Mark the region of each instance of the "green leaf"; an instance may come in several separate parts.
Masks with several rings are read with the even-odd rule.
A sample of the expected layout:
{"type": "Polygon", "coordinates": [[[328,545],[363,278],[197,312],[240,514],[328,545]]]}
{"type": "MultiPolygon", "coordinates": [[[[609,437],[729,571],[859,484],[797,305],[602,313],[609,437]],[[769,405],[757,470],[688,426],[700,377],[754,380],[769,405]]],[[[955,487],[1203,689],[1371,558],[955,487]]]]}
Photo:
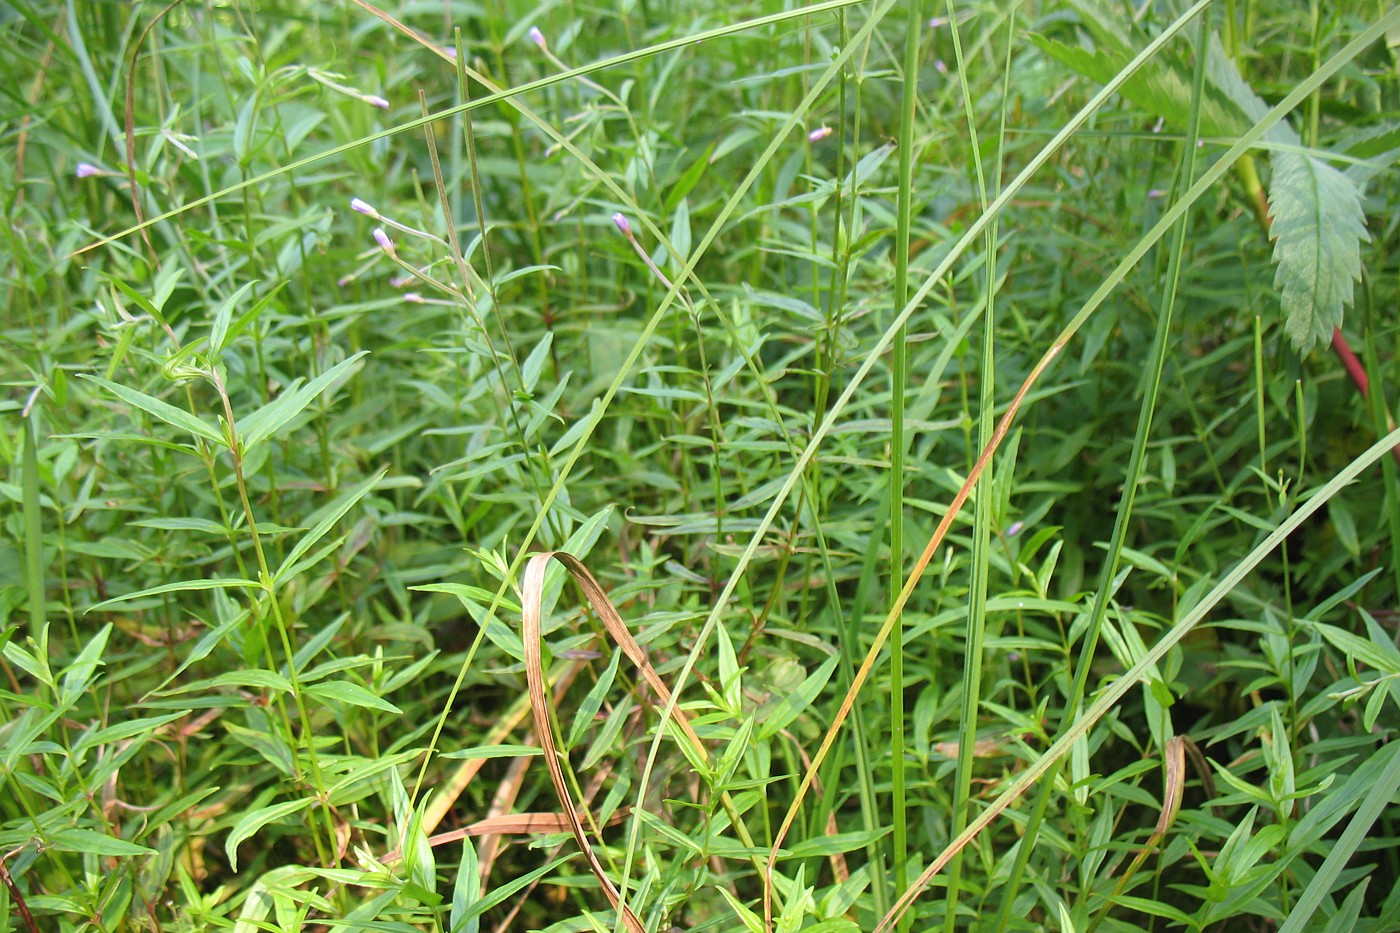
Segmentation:
{"type": "MultiPolygon", "coordinates": [[[[1362,192],[1359,183],[1314,156],[1300,151],[1301,139],[1287,123],[1280,123],[1270,129],[1265,138],[1280,146],[1272,155],[1273,178],[1269,186],[1271,233],[1275,239],[1275,287],[1279,290],[1286,332],[1298,353],[1305,354],[1317,343],[1329,344],[1334,328],[1342,324],[1344,308],[1353,301],[1354,284],[1360,277],[1360,242],[1368,239],[1361,202],[1362,192]]],[[[1210,78],[1252,120],[1261,120],[1270,108],[1249,86],[1215,39],[1210,47],[1210,78]]]]}
{"type": "Polygon", "coordinates": [[[1364,664],[1380,672],[1391,674],[1400,674],[1400,653],[1392,647],[1383,647],[1343,629],[1326,623],[1308,623],[1313,627],[1330,643],[1345,654],[1350,662],[1364,664]]]}
{"type": "Polygon", "coordinates": [[[566,749],[577,748],[585,732],[592,726],[614,682],[622,655],[622,651],[614,651],[609,664],[579,705],[575,713],[565,745],[566,749]]]}
{"type": "Polygon", "coordinates": [[[350,681],[339,680],[319,682],[305,687],[305,692],[322,699],[342,702],[355,706],[374,709],[393,714],[402,714],[402,710],[364,687],[350,681]]]}
{"type": "Polygon", "coordinates": [[[531,871],[514,878],[505,884],[495,888],[475,902],[469,904],[460,912],[454,909],[452,914],[453,918],[452,933],[462,933],[470,928],[467,924],[474,918],[479,916],[550,873],[558,870],[561,865],[570,860],[574,856],[566,855],[531,871]]]}
{"type": "Polygon", "coordinates": [[[385,467],[373,476],[365,480],[327,507],[326,512],[308,532],[300,538],[280,566],[274,575],[274,581],[284,582],[299,560],[334,527],[337,522],[381,481],[389,469],[385,467]]]}
{"type": "MultiPolygon", "coordinates": [[[[271,671],[255,669],[248,669],[227,672],[200,684],[201,687],[238,686],[287,692],[293,690],[289,680],[281,674],[271,671]]],[[[183,692],[188,688],[179,688],[170,692],[173,696],[183,692]]]]}
{"type": "Polygon", "coordinates": [[[822,835],[801,841],[791,846],[789,850],[790,858],[800,858],[819,856],[827,856],[856,850],[867,846],[885,836],[892,829],[884,829],[822,835]]]}
{"type": "Polygon", "coordinates": [[[153,855],[157,854],[157,850],[136,844],[102,833],[91,830],[76,828],[69,828],[54,833],[49,840],[50,847],[57,850],[104,856],[123,857],[153,855]]]}
{"type": "Polygon", "coordinates": [[[1273,179],[1269,189],[1276,270],[1275,282],[1286,318],[1286,331],[1297,352],[1305,354],[1317,343],[1330,344],[1333,329],[1341,324],[1345,307],[1353,302],[1354,285],[1361,275],[1360,242],[1368,239],[1359,188],[1350,178],[1313,156],[1281,150],[1273,155],[1273,179]]]}
{"type": "Polygon", "coordinates": [[[104,609],[117,604],[153,595],[158,595],[171,592],[234,588],[258,588],[256,580],[236,579],[227,579],[182,581],[158,586],[111,598],[89,607],[88,612],[104,609]]]}
{"type": "Polygon", "coordinates": [[[477,933],[479,926],[479,917],[469,913],[470,906],[480,900],[480,883],[478,861],[472,840],[468,837],[462,840],[463,850],[452,892],[451,909],[449,917],[449,929],[454,933],[477,933]]]}
{"type": "Polygon", "coordinates": [[[89,374],[80,374],[80,377],[96,384],[129,404],[146,412],[159,420],[220,446],[225,446],[225,439],[218,429],[190,413],[131,388],[89,374]]]}
{"type": "Polygon", "coordinates": [[[249,812],[235,824],[225,843],[225,851],[232,869],[237,871],[237,848],[240,843],[249,838],[265,826],[308,807],[315,801],[312,797],[298,800],[286,801],[249,812]]]}
{"type": "Polygon", "coordinates": [[[209,342],[209,353],[211,360],[216,360],[231,340],[243,332],[253,321],[257,319],[286,284],[280,283],[262,296],[246,311],[241,314],[235,322],[232,318],[233,309],[257,282],[251,282],[241,288],[220,306],[214,317],[209,342]]]}
{"type": "Polygon", "coordinates": [[[1328,855],[1299,898],[1279,933],[1297,933],[1309,927],[1312,916],[1334,885],[1354,853],[1366,840],[1372,826],[1381,815],[1400,786],[1400,744],[1392,743],[1384,747],[1373,756],[1373,760],[1385,762],[1379,770],[1380,777],[1373,785],[1340,838],[1328,847],[1328,855]]]}
{"type": "MultiPolygon", "coordinates": [[[[258,282],[250,281],[243,285],[231,296],[220,304],[213,315],[208,346],[210,360],[216,360],[223,348],[227,338],[232,319],[233,309],[258,282]]],[[[271,296],[269,295],[258,304],[264,304],[271,296]]]]}
{"type": "Polygon", "coordinates": [[[188,714],[191,710],[183,709],[165,715],[130,720],[83,733],[74,744],[74,750],[78,751],[99,745],[115,743],[144,733],[149,737],[160,727],[188,714]]]}
{"type": "Polygon", "coordinates": [[[526,393],[533,393],[545,365],[550,359],[549,351],[553,340],[553,333],[547,330],[543,337],[526,359],[522,365],[521,380],[523,388],[526,393]]]}
{"type": "Polygon", "coordinates": [[[274,400],[266,406],[239,419],[237,429],[245,454],[280,430],[296,417],[318,397],[344,376],[369,351],[360,351],[303,385],[298,378],[274,400]]]}
{"type": "Polygon", "coordinates": [[[438,757],[446,759],[492,759],[496,758],[533,756],[542,754],[542,748],[538,746],[522,745],[496,745],[492,746],[479,746],[442,754],[438,757]]]}
{"type": "Polygon", "coordinates": [[[769,711],[764,714],[759,735],[760,741],[766,741],[786,727],[810,706],[830,678],[837,665],[839,658],[834,656],[828,658],[814,673],[809,676],[793,691],[785,696],[769,711]]]}
{"type": "Polygon", "coordinates": [[[60,704],[66,706],[76,701],[77,697],[88,689],[99,665],[103,663],[102,658],[112,627],[110,623],[105,625],[85,646],[80,654],[64,671],[60,685],[60,704]]]}

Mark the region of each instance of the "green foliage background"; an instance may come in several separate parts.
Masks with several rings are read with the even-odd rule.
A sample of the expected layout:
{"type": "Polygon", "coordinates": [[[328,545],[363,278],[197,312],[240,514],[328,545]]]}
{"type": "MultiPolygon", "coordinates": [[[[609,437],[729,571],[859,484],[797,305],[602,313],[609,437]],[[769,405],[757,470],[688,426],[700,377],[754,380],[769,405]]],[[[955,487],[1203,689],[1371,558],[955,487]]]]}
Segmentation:
{"type": "Polygon", "coordinates": [[[592,843],[647,929],[763,930],[768,850],[798,799],[771,885],[776,930],[874,929],[911,890],[902,929],[1400,929],[1395,750],[1400,516],[1393,431],[1400,15],[1383,2],[1164,4],[698,3],[405,3],[376,10],[357,3],[12,3],[1,11],[4,295],[0,459],[0,930],[593,930],[621,923],[566,834],[428,842],[494,812],[560,811],[525,717],[518,567],[534,549],[568,549],[595,572],[712,750],[704,763],[662,735],[647,692],[561,574],[545,585],[547,661],[557,679],[556,728],[597,821],[625,816],[592,843]],[[1034,380],[1009,432],[900,613],[890,605],[1026,379],[1034,380]],[[868,652],[875,662],[828,754],[817,752],[868,652]],[[1330,350],[1336,325],[1370,379],[1366,395],[1330,350]],[[955,857],[951,845],[981,815],[997,815],[955,857]],[[1296,91],[1301,105],[1279,123],[1269,110],[1296,91]],[[1267,537],[1292,515],[1299,525],[1277,549],[1267,537]]]}

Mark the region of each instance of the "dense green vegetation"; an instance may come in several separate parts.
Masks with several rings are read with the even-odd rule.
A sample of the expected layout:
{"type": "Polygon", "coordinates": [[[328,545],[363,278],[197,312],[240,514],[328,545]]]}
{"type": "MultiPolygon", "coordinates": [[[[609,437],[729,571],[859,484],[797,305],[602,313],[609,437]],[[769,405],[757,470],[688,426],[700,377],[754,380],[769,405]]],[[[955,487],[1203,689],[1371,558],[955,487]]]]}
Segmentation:
{"type": "Polygon", "coordinates": [[[629,2],[127,2],[13,0],[0,11],[4,75],[0,459],[0,931],[953,930],[1400,930],[1400,553],[1396,342],[1400,335],[1400,10],[1383,0],[952,3],[629,2]]]}

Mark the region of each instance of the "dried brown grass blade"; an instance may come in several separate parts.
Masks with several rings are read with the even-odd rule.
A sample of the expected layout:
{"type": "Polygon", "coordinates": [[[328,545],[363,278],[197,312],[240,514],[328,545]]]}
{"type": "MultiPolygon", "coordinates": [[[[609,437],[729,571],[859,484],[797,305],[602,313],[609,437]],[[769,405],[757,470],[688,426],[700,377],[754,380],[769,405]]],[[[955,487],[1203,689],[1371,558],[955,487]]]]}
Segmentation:
{"type": "Polygon", "coordinates": [[[672,704],[670,690],[654,669],[599,582],[578,559],[564,552],[543,552],[532,557],[526,565],[522,583],[522,636],[531,710],[545,761],[571,831],[586,861],[615,910],[621,915],[629,933],[644,933],[643,925],[623,900],[593,850],[567,785],[550,718],[551,705],[546,692],[542,653],[542,598],[546,570],[551,560],[558,560],[576,581],[610,637],[633,664],[652,689],[660,707],[673,709],[674,724],[702,757],[708,757],[703,745],[680,709],[672,704]]]}
{"type": "MultiPolygon", "coordinates": [[[[498,835],[515,835],[546,834],[568,831],[570,827],[567,816],[554,812],[526,812],[488,817],[458,829],[434,835],[429,838],[430,846],[437,847],[459,841],[465,838],[498,835]]],[[[630,814],[630,808],[622,808],[610,817],[602,826],[609,827],[623,823],[630,814]]],[[[396,849],[389,852],[381,861],[387,866],[402,858],[400,850],[396,849]]]]}
{"type": "MultiPolygon", "coordinates": [[[[523,817],[527,818],[535,814],[518,814],[513,812],[516,801],[523,786],[524,778],[529,768],[531,758],[521,757],[512,761],[503,780],[498,784],[487,816],[472,825],[480,827],[484,822],[488,827],[498,822],[505,826],[531,825],[529,820],[519,823],[523,817]]],[[[479,877],[484,888],[496,861],[505,845],[499,834],[488,831],[482,833],[477,849],[479,877]]],[[[566,828],[561,818],[556,814],[548,814],[559,821],[560,829],[566,828]]],[[[508,829],[502,832],[512,832],[508,829]]]]}
{"type": "Polygon", "coordinates": [[[1163,750],[1164,766],[1164,778],[1162,808],[1155,828],[1145,845],[1140,848],[1127,868],[1120,876],[1111,895],[1106,900],[1086,929],[1086,933],[1093,933],[1124,892],[1151,852],[1156,850],[1175,820],[1179,811],[1185,785],[1185,761],[1189,738],[1177,735],[1168,740],[1163,750]]]}
{"type": "MultiPolygon", "coordinates": [[[[430,800],[425,812],[423,823],[426,832],[430,834],[438,827],[474,777],[486,763],[485,759],[467,759],[430,800]]],[[[502,716],[480,744],[484,746],[499,745],[510,735],[530,711],[529,697],[521,697],[502,716]]],[[[562,693],[582,669],[584,662],[571,662],[556,677],[554,688],[557,693],[562,693]]]]}
{"type": "Polygon", "coordinates": [[[1186,737],[1177,735],[1168,740],[1165,750],[1165,766],[1163,806],[1152,837],[1153,843],[1164,836],[1174,822],[1179,812],[1185,785],[1185,757],[1186,737]]]}

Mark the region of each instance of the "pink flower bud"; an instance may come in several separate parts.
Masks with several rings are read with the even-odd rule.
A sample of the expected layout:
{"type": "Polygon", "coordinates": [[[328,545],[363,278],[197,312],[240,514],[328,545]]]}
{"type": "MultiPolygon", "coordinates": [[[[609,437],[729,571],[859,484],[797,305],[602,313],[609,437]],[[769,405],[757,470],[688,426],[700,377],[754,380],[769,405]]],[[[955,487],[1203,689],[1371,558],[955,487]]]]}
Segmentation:
{"type": "Polygon", "coordinates": [[[528,32],[530,38],[543,52],[548,50],[547,42],[542,32],[538,27],[532,26],[528,32]]]}
{"type": "Polygon", "coordinates": [[[935,59],[934,64],[935,70],[941,75],[947,76],[948,70],[946,63],[941,59],[935,59]]]}
{"type": "Polygon", "coordinates": [[[85,178],[97,176],[105,174],[101,169],[87,162],[79,162],[76,167],[75,173],[78,178],[85,178]]]}
{"type": "Polygon", "coordinates": [[[632,233],[628,219],[620,212],[612,214],[612,220],[619,230],[628,238],[632,238],[632,233]]]}
{"type": "Polygon", "coordinates": [[[364,98],[366,102],[380,109],[388,109],[390,105],[388,100],[380,96],[374,95],[369,95],[364,98]]]}
{"type": "Polygon", "coordinates": [[[382,250],[391,256],[396,256],[396,251],[392,241],[382,228],[375,228],[373,231],[373,237],[382,250]]]}
{"type": "Polygon", "coordinates": [[[353,198],[349,204],[354,211],[373,218],[379,218],[380,216],[376,209],[371,205],[359,198],[353,198]]]}
{"type": "Polygon", "coordinates": [[[831,127],[827,126],[824,126],[812,131],[808,135],[809,143],[816,143],[830,136],[833,131],[831,127]]]}
{"type": "Polygon", "coordinates": [[[405,292],[402,297],[405,302],[421,304],[426,302],[421,294],[414,292],[405,292]]]}

